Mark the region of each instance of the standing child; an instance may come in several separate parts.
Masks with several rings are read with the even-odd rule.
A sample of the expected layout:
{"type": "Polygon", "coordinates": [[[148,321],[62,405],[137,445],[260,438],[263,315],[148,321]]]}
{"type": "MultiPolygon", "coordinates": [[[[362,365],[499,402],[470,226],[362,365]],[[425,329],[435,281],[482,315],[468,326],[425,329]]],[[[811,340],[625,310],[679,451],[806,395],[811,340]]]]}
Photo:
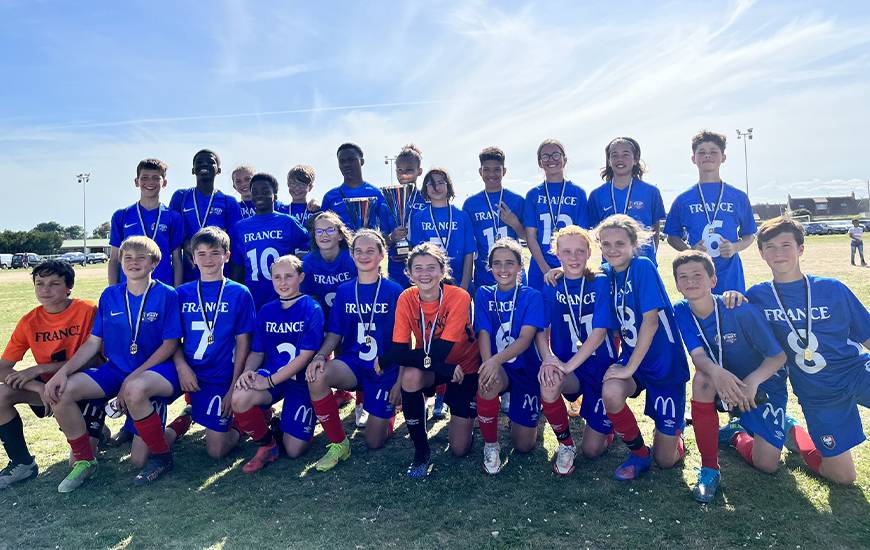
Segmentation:
{"type": "Polygon", "coordinates": [[[330,190],[324,195],[322,209],[335,211],[345,224],[353,231],[365,228],[376,228],[389,225],[379,218],[386,208],[382,192],[376,187],[363,179],[362,170],[365,161],[361,147],[353,143],[344,143],[337,149],[337,157],[339,169],[343,177],[343,181],[341,185],[330,190]],[[368,220],[362,219],[361,213],[346,205],[345,200],[354,198],[369,199],[368,210],[369,216],[368,220]]]}
{"type": "Polygon", "coordinates": [[[482,362],[480,367],[477,400],[478,421],[484,442],[484,470],[492,476],[501,470],[500,447],[498,441],[499,394],[508,391],[512,392],[508,414],[511,421],[511,437],[515,449],[520,452],[530,452],[537,443],[537,426],[540,413],[540,388],[537,377],[540,365],[540,358],[535,348],[535,336],[546,327],[546,315],[543,300],[539,291],[519,283],[519,276],[523,268],[523,254],[519,243],[511,239],[498,239],[489,253],[489,267],[496,281],[495,285],[478,288],[474,301],[474,326],[477,334],[482,362]]]}
{"type": "Polygon", "coordinates": [[[297,165],[290,169],[287,175],[287,184],[291,199],[291,203],[283,204],[276,200],[275,211],[291,215],[305,230],[310,230],[309,223],[313,215],[320,211],[320,206],[314,199],[308,200],[307,196],[313,189],[316,175],[314,168],[308,165],[297,165]]]}
{"type": "Polygon", "coordinates": [[[537,153],[538,165],[545,173],[545,181],[532,189],[527,193],[524,206],[523,221],[526,228],[528,246],[532,256],[532,260],[528,275],[529,286],[540,289],[544,283],[543,277],[550,269],[559,265],[558,259],[549,252],[553,233],[560,228],[573,224],[582,227],[589,227],[587,216],[587,196],[585,190],[566,179],[564,174],[567,158],[563,145],[558,140],[548,139],[541,143],[537,153]]]}
{"type": "Polygon", "coordinates": [[[117,210],[112,216],[109,242],[111,246],[108,268],[108,281],[110,286],[123,281],[123,274],[120,269],[119,248],[124,240],[130,236],[141,235],[148,237],[157,243],[161,251],[161,260],[154,273],[154,279],[171,286],[177,286],[182,283],[183,275],[182,253],[181,248],[184,238],[183,222],[180,214],[162,205],[159,198],[160,192],[167,184],[166,174],[167,165],[158,159],[151,158],[140,161],[137,166],[134,184],[139,190],[140,198],[138,202],[126,208],[117,210]]]}
{"type": "Polygon", "coordinates": [[[388,274],[391,280],[398,283],[404,288],[408,288],[411,284],[406,273],[406,257],[399,257],[396,243],[408,239],[408,233],[410,221],[414,213],[424,210],[427,204],[423,191],[419,190],[417,186],[417,180],[422,174],[422,153],[416,145],[410,144],[404,146],[396,157],[395,162],[396,176],[399,184],[405,187],[407,198],[404,215],[404,226],[400,228],[387,207],[384,214],[385,226],[381,228],[385,231],[390,231],[388,241],[390,245],[389,252],[388,274]]]}
{"type": "Polygon", "coordinates": [[[206,429],[206,451],[211,458],[222,458],[238,443],[239,433],[230,429],[233,388],[244,366],[250,347],[251,334],[254,329],[254,303],[248,288],[224,277],[223,269],[230,256],[230,239],[224,231],[215,227],[206,227],[193,236],[190,243],[191,253],[201,276],[198,281],[184,284],[178,288],[183,334],[183,344],[175,353],[174,360],[181,388],[190,395],[192,420],[206,429]]]}
{"type": "Polygon", "coordinates": [[[856,265],[855,260],[856,252],[859,254],[862,267],[867,267],[867,263],[865,261],[863,249],[863,237],[864,229],[861,225],[859,219],[853,219],[852,222],[853,226],[847,231],[850,238],[851,261],[851,265],[856,265]]]}
{"type": "Polygon", "coordinates": [[[255,456],[242,467],[244,473],[255,473],[278,458],[278,445],[267,424],[264,408],[283,399],[280,427],[283,434],[281,443],[290,458],[301,456],[310,446],[314,430],[315,420],[308,388],[304,378],[306,366],[320,347],[323,337],[324,318],[322,310],[315,299],[300,292],[300,284],[306,279],[301,261],[296,256],[286,255],[272,263],[272,282],[279,299],[268,303],[258,313],[252,350],[245,365],[245,371],[238,380],[233,397],[233,410],[240,429],[249,435],[258,448],[255,456]]]}

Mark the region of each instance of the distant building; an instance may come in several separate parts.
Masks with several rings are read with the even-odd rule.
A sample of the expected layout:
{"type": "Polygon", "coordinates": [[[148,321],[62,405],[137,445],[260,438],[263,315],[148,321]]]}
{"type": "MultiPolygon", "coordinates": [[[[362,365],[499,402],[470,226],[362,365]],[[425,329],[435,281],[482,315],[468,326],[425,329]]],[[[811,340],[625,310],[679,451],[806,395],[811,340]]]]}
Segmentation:
{"type": "Polygon", "coordinates": [[[863,202],[855,197],[854,192],[847,196],[823,197],[794,198],[788,195],[788,206],[790,210],[804,209],[810,212],[812,218],[831,216],[845,216],[858,215],[862,213],[863,202]]]}
{"type": "Polygon", "coordinates": [[[763,204],[758,204],[752,205],[753,214],[762,220],[770,219],[779,216],[785,212],[787,205],[783,203],[765,203],[763,204]]]}
{"type": "MultiPolygon", "coordinates": [[[[87,241],[88,252],[102,252],[108,254],[110,253],[111,247],[108,239],[89,238],[87,241]]],[[[84,242],[82,239],[74,239],[70,240],[64,240],[61,246],[61,253],[72,252],[83,252],[84,242]]]]}

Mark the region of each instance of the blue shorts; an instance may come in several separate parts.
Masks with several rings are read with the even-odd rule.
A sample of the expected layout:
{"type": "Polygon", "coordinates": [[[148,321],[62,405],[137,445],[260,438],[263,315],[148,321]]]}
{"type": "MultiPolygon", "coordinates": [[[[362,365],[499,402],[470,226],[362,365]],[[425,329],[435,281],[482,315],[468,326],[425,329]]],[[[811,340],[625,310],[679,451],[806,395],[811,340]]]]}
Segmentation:
{"type": "Polygon", "coordinates": [[[511,421],[520,425],[532,428],[536,428],[539,422],[541,410],[540,395],[540,386],[537,376],[537,369],[515,369],[503,367],[509,382],[505,392],[511,392],[508,415],[511,421]]]}
{"type": "Polygon", "coordinates": [[[581,405],[580,414],[590,428],[601,434],[610,434],[613,430],[612,424],[607,415],[602,397],[602,383],[594,384],[582,377],[578,376],[576,369],[568,376],[574,376],[577,380],[579,385],[579,389],[578,393],[563,394],[567,400],[573,402],[582,395],[583,399],[581,405]]]}
{"type": "MultiPolygon", "coordinates": [[[[105,397],[109,399],[116,396],[129,373],[123,371],[110,362],[97,367],[88,369],[83,372],[95,381],[105,393],[105,397]]],[[[179,396],[181,392],[178,375],[173,362],[168,361],[159,364],[147,369],[147,372],[155,372],[171,383],[173,390],[173,400],[179,396]]]]}
{"type": "Polygon", "coordinates": [[[785,423],[786,409],[788,397],[786,392],[781,394],[770,394],[767,402],[741,415],[739,419],[741,426],[754,435],[760,437],[778,449],[782,449],[785,439],[785,423]]]}
{"type": "Polygon", "coordinates": [[[364,394],[363,408],[370,414],[383,419],[391,419],[395,414],[395,409],[389,400],[389,393],[398,379],[399,369],[395,367],[385,371],[380,374],[375,373],[371,362],[360,360],[357,355],[347,354],[341,354],[334,359],[340,361],[349,367],[357,379],[357,385],[353,390],[362,390],[364,394]]]}
{"type": "Polygon", "coordinates": [[[801,407],[807,422],[807,429],[816,447],[824,457],[834,457],[846,452],[863,442],[866,438],[861,422],[858,406],[870,408],[870,371],[865,368],[860,370],[852,391],[843,393],[825,401],[823,405],[817,405],[801,400],[801,407]]]}
{"type": "Polygon", "coordinates": [[[192,420],[205,428],[217,432],[227,432],[231,423],[232,416],[222,416],[222,410],[223,400],[230,388],[231,380],[220,382],[198,379],[199,391],[189,393],[190,399],[192,420]]]}
{"type": "MultiPolygon", "coordinates": [[[[272,388],[268,389],[273,403],[283,400],[282,410],[280,420],[280,427],[283,432],[303,441],[310,441],[313,437],[313,433],[316,420],[307,383],[288,379],[272,388]]],[[[260,368],[257,373],[267,378],[270,374],[269,370],[260,368]]]]}
{"type": "Polygon", "coordinates": [[[644,414],[655,421],[656,430],[665,435],[674,436],[685,428],[685,402],[686,398],[685,383],[663,385],[647,386],[641,378],[635,375],[634,380],[638,389],[632,397],[636,396],[645,390],[646,398],[644,414]]]}
{"type": "MultiPolygon", "coordinates": [[[[161,424],[165,430],[167,419],[168,406],[178,397],[174,396],[170,398],[156,396],[151,398],[151,403],[155,411],[161,419],[161,424]]],[[[126,415],[123,430],[138,436],[138,432],[130,415],[126,415]]]]}

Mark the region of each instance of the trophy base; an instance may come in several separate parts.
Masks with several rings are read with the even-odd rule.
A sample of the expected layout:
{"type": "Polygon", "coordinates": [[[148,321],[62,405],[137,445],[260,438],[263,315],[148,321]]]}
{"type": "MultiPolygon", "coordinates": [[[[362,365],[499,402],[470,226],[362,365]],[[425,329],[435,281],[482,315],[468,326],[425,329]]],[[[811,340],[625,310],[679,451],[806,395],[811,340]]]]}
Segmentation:
{"type": "Polygon", "coordinates": [[[404,259],[409,255],[410,251],[410,246],[409,242],[405,240],[401,240],[396,243],[395,248],[395,257],[404,259]]]}

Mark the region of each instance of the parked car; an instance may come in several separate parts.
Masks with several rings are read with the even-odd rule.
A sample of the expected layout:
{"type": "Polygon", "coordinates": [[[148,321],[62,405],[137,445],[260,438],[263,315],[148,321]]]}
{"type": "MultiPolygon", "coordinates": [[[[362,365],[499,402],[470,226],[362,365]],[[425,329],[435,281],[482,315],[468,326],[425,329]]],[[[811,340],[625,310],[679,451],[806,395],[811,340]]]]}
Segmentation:
{"type": "Polygon", "coordinates": [[[87,263],[91,264],[96,263],[104,263],[108,262],[108,257],[105,253],[99,252],[94,253],[89,253],[87,256],[87,263]]]}
{"type": "Polygon", "coordinates": [[[69,252],[62,255],[58,258],[61,261],[72,264],[77,264],[83,266],[87,264],[87,259],[84,253],[78,252],[69,252]]]}
{"type": "Polygon", "coordinates": [[[823,223],[829,227],[831,234],[846,234],[853,225],[851,220],[832,220],[823,222],[823,223]]]}
{"type": "Polygon", "coordinates": [[[13,254],[0,254],[0,268],[5,269],[11,269],[12,265],[13,254]]]}
{"type": "Polygon", "coordinates": [[[43,263],[43,258],[35,253],[18,253],[13,255],[12,264],[12,268],[31,268],[43,263]]]}
{"type": "Polygon", "coordinates": [[[830,231],[828,227],[825,224],[817,222],[804,223],[805,231],[807,235],[827,235],[830,231]]]}

